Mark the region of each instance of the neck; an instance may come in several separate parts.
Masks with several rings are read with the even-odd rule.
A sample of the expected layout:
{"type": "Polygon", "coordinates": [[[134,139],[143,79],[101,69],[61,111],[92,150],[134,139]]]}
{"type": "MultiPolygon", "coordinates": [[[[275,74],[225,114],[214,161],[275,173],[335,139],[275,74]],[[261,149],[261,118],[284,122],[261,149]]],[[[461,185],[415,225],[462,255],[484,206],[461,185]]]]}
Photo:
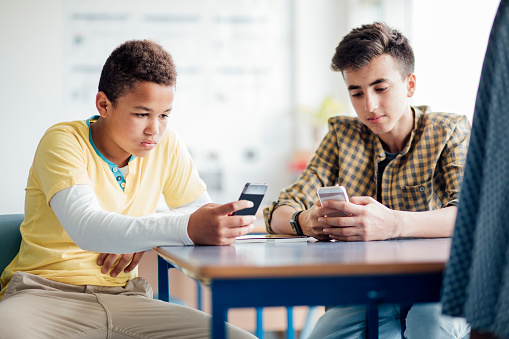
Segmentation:
{"type": "Polygon", "coordinates": [[[398,123],[390,132],[383,134],[379,135],[379,139],[380,138],[385,151],[392,153],[400,153],[405,148],[408,143],[410,139],[411,133],[414,127],[414,112],[409,105],[407,113],[403,114],[398,123]]]}
{"type": "Polygon", "coordinates": [[[122,149],[112,140],[106,136],[109,134],[105,132],[106,128],[103,118],[99,118],[95,123],[91,123],[90,125],[92,136],[92,138],[97,149],[104,157],[115,164],[120,168],[121,168],[127,165],[131,155],[126,152],[122,149]]]}

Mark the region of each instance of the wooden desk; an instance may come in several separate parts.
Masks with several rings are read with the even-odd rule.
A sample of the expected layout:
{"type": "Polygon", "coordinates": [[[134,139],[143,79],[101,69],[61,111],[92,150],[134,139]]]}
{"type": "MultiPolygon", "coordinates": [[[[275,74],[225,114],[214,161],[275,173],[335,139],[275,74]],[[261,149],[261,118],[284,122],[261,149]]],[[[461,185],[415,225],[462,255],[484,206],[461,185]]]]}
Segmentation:
{"type": "Polygon", "coordinates": [[[450,239],[415,239],[386,241],[345,243],[341,242],[247,243],[228,246],[191,246],[161,247],[154,249],[160,256],[187,274],[210,284],[212,299],[212,329],[214,338],[225,338],[224,322],[229,308],[275,306],[362,304],[368,305],[368,337],[373,338],[378,337],[378,303],[408,304],[439,301],[443,270],[449,257],[450,239]]]}

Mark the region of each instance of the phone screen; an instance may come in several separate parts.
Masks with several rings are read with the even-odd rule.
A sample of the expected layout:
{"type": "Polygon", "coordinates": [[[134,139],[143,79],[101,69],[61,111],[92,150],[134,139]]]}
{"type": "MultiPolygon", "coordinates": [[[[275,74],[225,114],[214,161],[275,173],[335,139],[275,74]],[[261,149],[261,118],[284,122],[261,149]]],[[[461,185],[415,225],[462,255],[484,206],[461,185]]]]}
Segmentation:
{"type": "Polygon", "coordinates": [[[247,200],[252,201],[254,205],[253,207],[240,210],[234,213],[234,215],[255,215],[260,205],[267,190],[267,184],[258,184],[246,183],[238,200],[247,200]]]}

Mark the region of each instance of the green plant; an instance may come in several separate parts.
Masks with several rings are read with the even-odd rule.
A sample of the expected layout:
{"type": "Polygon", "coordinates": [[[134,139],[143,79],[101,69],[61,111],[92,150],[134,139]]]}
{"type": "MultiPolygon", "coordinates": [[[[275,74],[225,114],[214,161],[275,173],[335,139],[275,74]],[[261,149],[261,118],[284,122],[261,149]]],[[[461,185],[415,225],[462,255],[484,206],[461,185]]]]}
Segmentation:
{"type": "Polygon", "coordinates": [[[302,110],[308,114],[313,118],[313,124],[316,126],[320,126],[326,124],[329,118],[329,117],[347,113],[346,112],[346,106],[344,103],[337,100],[327,95],[323,100],[321,104],[318,109],[313,109],[309,107],[303,107],[302,110]]]}

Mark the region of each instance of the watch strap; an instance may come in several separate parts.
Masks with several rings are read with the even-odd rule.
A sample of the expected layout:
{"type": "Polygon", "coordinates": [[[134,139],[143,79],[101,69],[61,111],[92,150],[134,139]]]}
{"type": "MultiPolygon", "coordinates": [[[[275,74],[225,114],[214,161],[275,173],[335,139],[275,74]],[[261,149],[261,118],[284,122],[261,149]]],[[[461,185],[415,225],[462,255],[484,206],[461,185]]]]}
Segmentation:
{"type": "Polygon", "coordinates": [[[304,235],[298,219],[299,216],[302,211],[298,211],[294,213],[290,221],[290,224],[295,235],[301,236],[304,235]]]}

